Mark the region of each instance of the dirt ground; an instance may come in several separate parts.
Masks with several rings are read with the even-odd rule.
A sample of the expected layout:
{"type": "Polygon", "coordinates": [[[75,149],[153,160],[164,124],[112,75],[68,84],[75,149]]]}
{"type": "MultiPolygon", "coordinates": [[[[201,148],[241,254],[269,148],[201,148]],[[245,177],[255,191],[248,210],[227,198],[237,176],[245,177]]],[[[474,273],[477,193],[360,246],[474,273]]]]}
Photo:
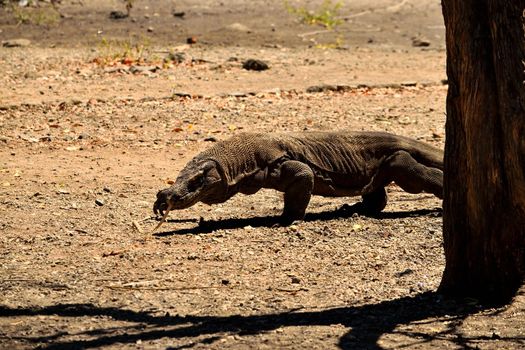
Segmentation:
{"type": "MultiPolygon", "coordinates": [[[[443,25],[439,0],[346,1],[336,15],[343,20],[334,30],[304,24],[278,0],[135,1],[130,18],[109,19],[111,10],[125,11],[123,1],[63,1],[59,8],[64,17],[52,23],[24,23],[8,9],[0,9],[0,40],[30,39],[29,46],[0,48],[0,349],[136,348],[141,349],[225,348],[354,349],[522,349],[525,345],[524,296],[520,295],[509,308],[487,308],[474,299],[454,301],[435,294],[444,267],[441,201],[428,194],[410,195],[394,185],[388,186],[389,204],[381,215],[374,218],[355,215],[339,208],[360,198],[312,198],[305,221],[286,227],[273,227],[282,206],[282,195],[268,189],[251,196],[238,195],[220,206],[198,205],[175,213],[156,235],[148,232],[157,224],[151,210],[157,191],[170,185],[186,162],[213,143],[243,131],[380,130],[406,135],[442,148],[444,144],[446,81],[443,25]],[[242,63],[249,58],[265,60],[271,69],[259,72],[242,69],[242,63]],[[186,38],[193,37],[197,43],[186,45],[186,38]],[[184,12],[184,17],[175,17],[172,12],[184,12]]],[[[292,6],[314,8],[323,1],[289,1],[292,6]]]]}

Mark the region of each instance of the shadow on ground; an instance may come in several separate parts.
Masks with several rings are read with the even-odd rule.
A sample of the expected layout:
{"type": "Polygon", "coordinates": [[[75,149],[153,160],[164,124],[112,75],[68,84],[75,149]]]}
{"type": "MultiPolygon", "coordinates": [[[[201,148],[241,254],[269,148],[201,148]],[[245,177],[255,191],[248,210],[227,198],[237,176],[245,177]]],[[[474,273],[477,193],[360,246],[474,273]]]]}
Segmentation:
{"type": "MultiPolygon", "coordinates": [[[[198,226],[176,230],[156,233],[154,236],[162,237],[183,234],[201,234],[210,233],[218,230],[239,229],[247,226],[256,227],[273,227],[280,224],[280,216],[265,216],[263,217],[239,218],[232,218],[217,220],[210,220],[208,221],[202,220],[198,222],[198,226]]],[[[318,221],[327,221],[331,220],[351,217],[355,214],[363,215],[379,219],[396,219],[412,217],[429,216],[442,216],[442,208],[411,210],[413,211],[381,212],[375,215],[368,215],[360,211],[359,203],[351,206],[346,205],[341,208],[335,210],[316,213],[307,213],[304,219],[305,222],[318,221]]],[[[168,222],[180,222],[176,220],[168,220],[168,222]]]]}
{"type": "MultiPolygon", "coordinates": [[[[437,339],[462,348],[470,348],[468,344],[481,340],[489,340],[487,336],[476,338],[464,338],[458,329],[468,315],[481,310],[479,306],[447,300],[432,291],[417,295],[368,305],[332,308],[318,311],[306,311],[296,310],[279,313],[244,316],[240,315],[222,316],[156,316],[149,313],[110,307],[98,307],[91,304],[60,304],[43,307],[14,308],[0,307],[0,317],[23,316],[40,316],[53,315],[60,317],[74,318],[89,317],[108,317],[114,320],[129,322],[130,326],[103,328],[77,333],[59,332],[38,337],[10,336],[9,338],[30,345],[39,345],[42,349],[89,348],[106,346],[118,343],[123,344],[131,344],[140,340],[144,342],[163,338],[188,340],[186,344],[170,348],[175,349],[189,348],[197,345],[212,344],[227,335],[247,336],[264,333],[283,327],[299,326],[303,327],[316,326],[345,325],[349,330],[339,341],[339,348],[381,349],[378,341],[382,335],[394,332],[405,335],[411,339],[411,345],[427,343],[437,339]],[[434,333],[430,333],[396,330],[396,326],[424,320],[434,318],[431,322],[447,321],[445,330],[434,333]],[[74,336],[74,340],[67,339],[74,336]]],[[[515,342],[524,341],[516,338],[515,342]]],[[[515,339],[505,339],[511,342],[515,339]]]]}

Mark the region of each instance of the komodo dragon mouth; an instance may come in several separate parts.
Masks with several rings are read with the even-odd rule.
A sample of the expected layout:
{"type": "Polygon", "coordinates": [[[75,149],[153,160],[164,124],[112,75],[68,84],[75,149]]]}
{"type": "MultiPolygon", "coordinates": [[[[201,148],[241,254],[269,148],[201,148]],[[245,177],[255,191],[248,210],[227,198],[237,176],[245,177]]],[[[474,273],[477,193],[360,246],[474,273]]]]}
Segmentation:
{"type": "Polygon", "coordinates": [[[169,214],[169,212],[175,209],[182,209],[190,207],[199,201],[199,195],[201,191],[196,191],[190,192],[185,195],[181,197],[176,195],[167,193],[166,194],[167,190],[158,192],[158,198],[155,204],[154,209],[155,214],[159,214],[162,215],[160,221],[156,226],[151,232],[152,233],[159,229],[166,220],[169,214]],[[179,197],[177,198],[174,201],[174,197],[179,197]]]}
{"type": "Polygon", "coordinates": [[[219,198],[223,190],[223,180],[217,170],[217,164],[213,161],[205,160],[205,161],[190,163],[191,165],[185,168],[178,177],[174,185],[157,193],[157,198],[153,210],[156,215],[162,215],[160,223],[155,227],[154,231],[158,229],[166,219],[169,211],[177,209],[184,209],[192,206],[200,201],[206,202],[215,198],[219,198]]]}

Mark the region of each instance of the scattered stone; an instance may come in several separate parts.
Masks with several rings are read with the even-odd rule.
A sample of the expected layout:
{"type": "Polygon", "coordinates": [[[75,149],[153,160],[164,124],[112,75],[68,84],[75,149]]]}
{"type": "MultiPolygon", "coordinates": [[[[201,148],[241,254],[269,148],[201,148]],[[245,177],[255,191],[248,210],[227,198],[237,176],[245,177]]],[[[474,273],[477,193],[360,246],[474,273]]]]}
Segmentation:
{"type": "Polygon", "coordinates": [[[230,281],[227,279],[222,279],[221,282],[222,285],[226,285],[230,284],[230,281]]]}
{"type": "Polygon", "coordinates": [[[261,46],[267,48],[281,49],[282,47],[283,46],[275,43],[265,43],[261,46]]]}
{"type": "Polygon", "coordinates": [[[130,68],[127,66],[119,66],[115,67],[108,67],[104,68],[104,73],[115,73],[128,72],[130,68]]]}
{"type": "Polygon", "coordinates": [[[31,43],[31,41],[27,39],[20,38],[18,39],[11,39],[3,41],[2,42],[2,46],[10,48],[17,47],[26,47],[30,45],[31,43]]]}
{"type": "Polygon", "coordinates": [[[291,283],[296,284],[298,284],[302,281],[297,277],[293,276],[291,279],[291,283]]]}
{"type": "Polygon", "coordinates": [[[185,16],[185,12],[183,11],[175,11],[172,13],[174,17],[183,18],[185,16]]]}
{"type": "Polygon", "coordinates": [[[247,70],[261,71],[269,69],[269,67],[267,63],[261,60],[255,59],[247,59],[243,64],[243,68],[247,70]]]}
{"type": "Polygon", "coordinates": [[[224,95],[227,97],[234,97],[238,98],[247,97],[249,96],[249,94],[244,92],[234,92],[224,95]]]}
{"type": "Polygon", "coordinates": [[[109,15],[109,18],[114,20],[118,20],[127,18],[128,16],[128,14],[121,11],[111,11],[109,15]]]}
{"type": "Polygon", "coordinates": [[[190,99],[192,95],[190,93],[184,92],[177,92],[177,91],[172,93],[172,96],[179,97],[190,97],[190,99]]]}
{"type": "Polygon", "coordinates": [[[349,85],[339,85],[323,84],[321,85],[317,85],[309,87],[306,90],[307,93],[318,93],[330,91],[334,91],[341,92],[349,91],[353,88],[349,85]]]}
{"type": "Polygon", "coordinates": [[[129,71],[134,74],[139,74],[149,72],[155,72],[161,68],[157,66],[138,66],[134,65],[130,67],[129,71]]]}
{"type": "Polygon", "coordinates": [[[101,206],[105,205],[105,201],[102,199],[97,199],[99,198],[95,199],[95,204],[99,206],[101,206]]]}
{"type": "Polygon", "coordinates": [[[186,41],[187,43],[188,44],[193,44],[197,43],[197,38],[193,36],[192,37],[188,37],[186,41]]]}
{"type": "Polygon", "coordinates": [[[47,135],[48,136],[43,136],[39,138],[39,141],[42,142],[51,142],[52,140],[51,136],[47,135]]]}
{"type": "Polygon", "coordinates": [[[279,88],[272,88],[274,89],[263,90],[262,93],[268,94],[272,94],[277,95],[281,94],[282,90],[279,88]]]}
{"type": "Polygon", "coordinates": [[[212,136],[208,137],[207,136],[204,140],[204,141],[209,142],[216,142],[219,140],[216,137],[212,136]]]}
{"type": "Polygon", "coordinates": [[[154,28],[152,27],[148,27],[147,30],[149,32],[154,32],[154,28]]]}
{"type": "Polygon", "coordinates": [[[414,273],[414,271],[413,270],[408,268],[408,269],[405,270],[397,273],[395,275],[396,277],[400,277],[408,275],[414,273]]]}
{"type": "Polygon", "coordinates": [[[112,192],[110,188],[106,186],[106,187],[103,188],[103,191],[109,193],[111,193],[112,192]]]}
{"type": "Polygon", "coordinates": [[[166,62],[174,62],[179,64],[185,61],[186,59],[186,54],[182,52],[170,52],[164,60],[166,62]]]}
{"type": "Polygon", "coordinates": [[[36,72],[25,72],[24,74],[24,78],[29,79],[34,79],[38,78],[38,76],[36,72]]]}
{"type": "Polygon", "coordinates": [[[413,38],[412,41],[412,46],[417,47],[426,47],[430,46],[431,43],[427,40],[422,39],[418,38],[413,38]]]}
{"type": "Polygon", "coordinates": [[[235,22],[237,23],[233,23],[227,26],[226,25],[226,29],[237,31],[250,33],[251,31],[251,29],[245,25],[235,22]]]}
{"type": "Polygon", "coordinates": [[[25,141],[32,143],[36,143],[39,142],[39,138],[38,140],[37,138],[26,135],[20,135],[20,138],[25,141]]]}
{"type": "Polygon", "coordinates": [[[81,133],[78,137],[78,139],[89,139],[92,137],[89,134],[85,133],[81,133]]]}

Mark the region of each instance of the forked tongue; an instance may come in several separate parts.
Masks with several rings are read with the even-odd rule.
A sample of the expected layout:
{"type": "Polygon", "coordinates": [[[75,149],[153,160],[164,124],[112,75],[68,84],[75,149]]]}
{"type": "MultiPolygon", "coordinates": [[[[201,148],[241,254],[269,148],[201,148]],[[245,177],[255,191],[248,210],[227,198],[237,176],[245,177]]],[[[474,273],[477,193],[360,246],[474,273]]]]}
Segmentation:
{"type": "Polygon", "coordinates": [[[168,204],[168,209],[167,207],[166,211],[162,217],[160,221],[156,226],[151,232],[152,235],[157,229],[159,229],[166,220],[168,216],[169,213],[173,208],[171,204],[168,204]]]}

